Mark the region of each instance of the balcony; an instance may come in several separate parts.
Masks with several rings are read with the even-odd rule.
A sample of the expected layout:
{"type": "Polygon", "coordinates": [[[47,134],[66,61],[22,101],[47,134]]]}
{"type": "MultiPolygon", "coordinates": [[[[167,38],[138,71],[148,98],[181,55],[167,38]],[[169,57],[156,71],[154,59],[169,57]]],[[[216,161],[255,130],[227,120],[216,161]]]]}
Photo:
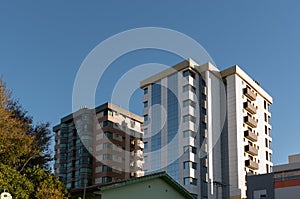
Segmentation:
{"type": "Polygon", "coordinates": [[[135,178],[136,177],[140,177],[144,176],[144,171],[139,170],[137,171],[136,172],[135,178]]]}
{"type": "Polygon", "coordinates": [[[55,145],[54,149],[55,149],[56,152],[59,148],[59,145],[55,145]]]}
{"type": "Polygon", "coordinates": [[[246,160],[245,162],[245,166],[251,169],[256,170],[260,167],[259,166],[258,163],[254,162],[255,161],[248,159],[250,160],[246,160]]]}
{"type": "Polygon", "coordinates": [[[143,141],[139,140],[137,140],[137,146],[141,148],[142,149],[144,149],[144,145],[143,141]]]}
{"type": "Polygon", "coordinates": [[[257,109],[254,105],[247,101],[248,102],[244,102],[244,107],[248,112],[252,114],[256,114],[257,110],[257,109]]]}
{"type": "Polygon", "coordinates": [[[56,135],[55,138],[55,140],[57,143],[60,138],[60,135],[56,135]]]}
{"type": "Polygon", "coordinates": [[[59,158],[59,154],[55,154],[54,156],[54,160],[57,160],[59,158]]]}
{"type": "Polygon", "coordinates": [[[55,163],[54,166],[55,169],[59,168],[59,164],[57,163],[55,163]]]}
{"type": "Polygon", "coordinates": [[[257,149],[250,145],[246,145],[245,148],[245,152],[246,152],[254,156],[257,156],[258,154],[258,149],[257,149]]]}
{"type": "Polygon", "coordinates": [[[258,141],[256,140],[258,139],[256,134],[249,130],[246,130],[244,133],[244,137],[245,137],[254,142],[258,141]]]}
{"type": "Polygon", "coordinates": [[[243,92],[246,97],[247,97],[252,101],[256,100],[256,96],[254,92],[248,87],[246,88],[244,88],[243,92]]]}
{"type": "Polygon", "coordinates": [[[245,123],[253,128],[256,128],[257,126],[257,121],[253,118],[250,116],[246,116],[245,115],[244,120],[245,123]]]}

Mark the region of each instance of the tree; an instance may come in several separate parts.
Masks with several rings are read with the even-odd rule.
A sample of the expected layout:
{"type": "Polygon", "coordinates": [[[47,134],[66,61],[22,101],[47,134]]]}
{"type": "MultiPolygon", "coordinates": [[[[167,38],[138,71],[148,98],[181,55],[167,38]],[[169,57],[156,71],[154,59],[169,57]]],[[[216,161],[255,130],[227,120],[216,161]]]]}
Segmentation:
{"type": "Polygon", "coordinates": [[[67,191],[64,186],[54,174],[50,174],[50,161],[52,160],[52,156],[50,148],[51,132],[49,129],[49,123],[40,123],[34,126],[32,117],[27,114],[18,102],[11,99],[11,92],[6,89],[6,86],[0,78],[0,187],[7,190],[12,194],[13,198],[26,199],[28,198],[33,199],[63,199],[67,197],[67,191]]]}
{"type": "Polygon", "coordinates": [[[30,198],[43,199],[62,199],[67,198],[68,194],[68,193],[62,182],[53,174],[48,174],[44,169],[39,167],[40,166],[35,166],[32,168],[28,168],[25,173],[27,177],[33,184],[35,188],[33,193],[30,198]]]}
{"type": "Polygon", "coordinates": [[[22,121],[14,116],[14,112],[8,108],[11,101],[10,96],[11,98],[11,92],[6,89],[6,85],[5,85],[0,78],[0,163],[16,168],[20,168],[27,160],[21,158],[33,153],[37,153],[37,151],[33,151],[31,146],[34,140],[34,136],[27,134],[28,128],[27,124],[22,121]]]}
{"type": "Polygon", "coordinates": [[[53,161],[53,155],[51,149],[50,151],[51,141],[53,135],[50,129],[49,130],[50,124],[48,123],[39,123],[35,125],[33,124],[33,120],[32,116],[28,115],[27,111],[23,109],[19,102],[15,100],[10,99],[8,103],[7,109],[12,112],[13,117],[19,120],[23,123],[23,127],[26,131],[27,134],[33,137],[33,141],[31,147],[31,152],[26,154],[22,157],[24,160],[24,164],[18,169],[22,171],[25,169],[34,165],[38,165],[43,168],[50,172],[51,168],[51,161],[53,161]]]}
{"type": "Polygon", "coordinates": [[[15,169],[3,164],[0,164],[0,185],[1,189],[4,189],[11,193],[13,198],[27,199],[31,199],[30,195],[33,193],[34,189],[34,184],[29,181],[26,177],[27,176],[22,175],[15,169]]]}

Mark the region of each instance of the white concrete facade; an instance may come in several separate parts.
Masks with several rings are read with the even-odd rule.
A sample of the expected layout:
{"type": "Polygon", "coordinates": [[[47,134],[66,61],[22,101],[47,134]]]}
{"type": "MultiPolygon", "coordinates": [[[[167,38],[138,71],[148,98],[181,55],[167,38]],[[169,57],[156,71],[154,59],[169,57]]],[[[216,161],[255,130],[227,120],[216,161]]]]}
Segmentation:
{"type": "Polygon", "coordinates": [[[271,172],[273,164],[271,160],[272,152],[270,148],[270,143],[272,139],[270,136],[271,125],[270,124],[270,119],[271,115],[269,111],[269,107],[272,103],[272,98],[262,90],[260,86],[247,75],[244,73],[238,71],[242,71],[238,66],[233,66],[234,72],[228,73],[224,72],[223,77],[226,83],[227,93],[227,110],[228,116],[227,120],[228,128],[227,133],[228,131],[229,170],[230,198],[246,198],[246,189],[247,189],[245,177],[247,173],[262,174],[271,172]],[[250,99],[245,93],[249,87],[249,92],[252,92],[256,97],[250,99]],[[256,125],[245,121],[246,116],[253,118],[256,125]],[[249,163],[248,161],[253,161],[253,163],[249,163]],[[252,136],[247,134],[252,134],[252,136]]]}
{"type": "Polygon", "coordinates": [[[272,98],[255,82],[236,65],[223,71],[219,71],[215,66],[209,63],[200,66],[192,60],[188,59],[176,65],[141,82],[141,88],[147,91],[142,100],[149,105],[143,109],[143,115],[150,119],[144,123],[145,141],[148,145],[145,149],[145,164],[144,168],[146,173],[164,170],[191,193],[200,198],[214,198],[219,197],[246,198],[246,186],[245,177],[247,172],[258,174],[270,172],[272,167],[270,143],[272,140],[270,136],[271,125],[269,124],[270,118],[269,106],[272,102],[272,98]],[[175,93],[180,107],[174,120],[178,125],[176,136],[171,139],[178,146],[170,148],[177,150],[177,172],[169,173],[169,165],[175,162],[169,160],[170,152],[167,148],[170,144],[168,127],[174,125],[171,114],[168,110],[173,108],[169,104],[167,88],[175,93]],[[249,99],[248,94],[243,94],[247,87],[255,94],[255,99],[251,99],[249,104],[245,104],[249,99]],[[184,153],[184,148],[189,145],[195,148],[196,152],[184,153]],[[196,164],[196,168],[185,168],[186,160],[196,164]],[[187,100],[196,104],[195,109],[191,104],[184,106],[187,100]],[[188,70],[193,74],[187,77],[182,75],[188,70]],[[158,90],[153,87],[154,83],[165,89],[158,90]],[[256,120],[246,121],[244,118],[248,115],[256,120]],[[169,79],[175,76],[177,77],[174,85],[169,79]],[[186,184],[186,177],[191,177],[191,184],[186,184]],[[158,143],[156,138],[157,132],[161,133],[158,143]],[[150,147],[162,147],[159,152],[150,147]],[[190,136],[185,136],[187,129],[191,132],[190,136]],[[248,129],[249,121],[252,128],[248,129]],[[157,104],[157,93],[159,99],[157,104]],[[250,158],[253,161],[247,162],[250,158]],[[152,102],[153,98],[156,102],[152,102]],[[249,130],[247,135],[246,130],[249,130]]]}

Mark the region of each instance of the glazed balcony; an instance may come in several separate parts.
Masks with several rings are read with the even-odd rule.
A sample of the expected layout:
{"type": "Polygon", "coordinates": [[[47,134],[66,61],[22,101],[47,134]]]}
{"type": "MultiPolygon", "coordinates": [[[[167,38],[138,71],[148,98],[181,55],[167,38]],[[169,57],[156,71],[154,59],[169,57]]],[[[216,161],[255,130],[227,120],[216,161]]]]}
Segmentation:
{"type": "Polygon", "coordinates": [[[248,112],[252,114],[256,114],[257,110],[257,108],[251,103],[247,101],[248,102],[244,102],[244,107],[248,112]]]}
{"type": "Polygon", "coordinates": [[[256,128],[257,126],[257,121],[253,118],[250,116],[246,116],[245,115],[244,120],[245,123],[253,128],[256,128]]]}
{"type": "Polygon", "coordinates": [[[256,134],[249,130],[247,130],[244,132],[244,136],[250,140],[254,142],[256,142],[258,138],[256,134]]]}
{"type": "Polygon", "coordinates": [[[248,159],[250,160],[246,160],[245,162],[245,166],[251,169],[256,170],[260,167],[259,166],[258,163],[254,162],[255,161],[248,159]]]}
{"type": "Polygon", "coordinates": [[[254,147],[250,145],[246,145],[245,148],[245,152],[246,152],[254,156],[257,156],[258,154],[258,149],[257,149],[254,147]]]}
{"type": "Polygon", "coordinates": [[[250,88],[246,87],[247,88],[244,88],[243,92],[246,97],[252,101],[256,100],[256,95],[255,94],[250,88]]]}

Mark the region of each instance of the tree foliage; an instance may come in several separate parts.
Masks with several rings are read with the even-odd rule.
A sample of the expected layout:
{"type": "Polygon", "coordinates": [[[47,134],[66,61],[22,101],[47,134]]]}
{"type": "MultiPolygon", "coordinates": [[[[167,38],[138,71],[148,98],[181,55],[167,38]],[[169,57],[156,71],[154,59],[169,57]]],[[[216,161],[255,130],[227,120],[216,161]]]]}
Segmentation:
{"type": "Polygon", "coordinates": [[[61,183],[55,175],[50,173],[52,154],[50,149],[52,134],[49,128],[49,123],[41,123],[34,125],[32,117],[27,114],[27,113],[18,102],[11,99],[11,92],[7,90],[6,86],[0,78],[0,188],[8,190],[12,194],[13,198],[28,199],[61,199],[66,198],[67,192],[62,182],[61,183]]]}
{"type": "Polygon", "coordinates": [[[34,166],[33,168],[28,168],[25,173],[27,177],[33,184],[35,188],[34,190],[34,194],[32,194],[32,198],[41,199],[49,199],[66,198],[67,194],[67,191],[64,186],[62,182],[58,180],[58,178],[53,174],[49,174],[43,169],[38,166],[34,166]]]}
{"type": "Polygon", "coordinates": [[[0,190],[0,194],[4,189],[11,193],[13,198],[26,199],[31,199],[31,196],[34,191],[34,185],[25,177],[27,176],[22,175],[15,169],[10,167],[3,164],[0,164],[0,186],[2,190],[0,190]]]}
{"type": "Polygon", "coordinates": [[[36,151],[33,151],[31,145],[33,144],[34,138],[33,136],[27,134],[28,126],[22,121],[14,116],[14,112],[8,109],[8,105],[10,104],[10,100],[11,94],[6,88],[5,84],[0,79],[0,162],[6,165],[17,168],[21,167],[26,161],[23,157],[27,156],[31,153],[36,153],[36,151]]]}
{"type": "Polygon", "coordinates": [[[23,122],[23,126],[26,130],[27,135],[33,136],[33,141],[31,147],[31,152],[26,155],[22,157],[26,161],[20,169],[23,170],[24,168],[31,167],[34,165],[38,165],[43,168],[50,172],[50,164],[53,159],[52,155],[52,151],[50,149],[51,143],[51,139],[53,136],[52,132],[49,130],[50,124],[48,123],[39,123],[34,126],[32,117],[28,115],[27,111],[24,110],[18,101],[10,100],[8,107],[8,109],[13,113],[13,117],[23,122]]]}

